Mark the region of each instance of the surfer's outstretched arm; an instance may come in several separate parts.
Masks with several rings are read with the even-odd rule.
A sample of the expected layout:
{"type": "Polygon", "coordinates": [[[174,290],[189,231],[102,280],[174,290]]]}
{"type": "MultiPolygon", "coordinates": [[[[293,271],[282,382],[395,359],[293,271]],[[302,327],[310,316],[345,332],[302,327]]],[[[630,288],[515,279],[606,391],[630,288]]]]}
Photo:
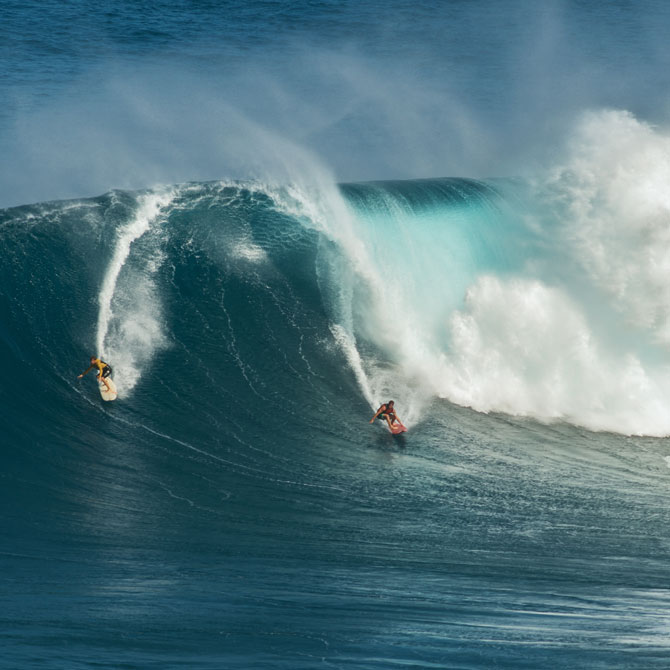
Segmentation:
{"type": "Polygon", "coordinates": [[[78,374],[78,378],[81,378],[89,372],[96,366],[94,365],[90,365],[89,368],[79,375],[78,374]]]}

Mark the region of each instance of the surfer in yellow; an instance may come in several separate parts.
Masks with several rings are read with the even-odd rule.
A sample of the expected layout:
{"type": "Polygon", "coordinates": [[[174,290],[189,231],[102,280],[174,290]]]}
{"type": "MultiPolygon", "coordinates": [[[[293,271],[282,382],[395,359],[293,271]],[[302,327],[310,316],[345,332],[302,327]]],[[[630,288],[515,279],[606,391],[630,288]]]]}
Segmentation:
{"type": "Polygon", "coordinates": [[[397,422],[401,423],[395,412],[393,399],[387,403],[381,405],[369,423],[373,423],[378,418],[383,421],[384,420],[388,421],[389,429],[393,430],[393,424],[397,422]]]}
{"type": "Polygon", "coordinates": [[[94,368],[98,368],[97,378],[103,382],[106,386],[108,391],[112,390],[107,379],[112,373],[112,368],[105,362],[95,356],[91,356],[91,364],[88,369],[78,376],[80,379],[94,368]]]}

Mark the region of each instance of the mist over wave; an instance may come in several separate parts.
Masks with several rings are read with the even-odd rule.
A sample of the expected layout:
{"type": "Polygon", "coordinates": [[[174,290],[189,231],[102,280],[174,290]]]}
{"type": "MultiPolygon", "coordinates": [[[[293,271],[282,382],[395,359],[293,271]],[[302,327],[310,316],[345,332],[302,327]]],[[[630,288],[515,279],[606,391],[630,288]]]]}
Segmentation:
{"type": "MultiPolygon", "coordinates": [[[[58,198],[82,198],[115,189],[136,190],[161,184],[226,179],[290,182],[308,174],[314,161],[326,166],[337,181],[453,177],[533,176],[537,166],[554,163],[559,143],[585,109],[620,108],[657,123],[665,123],[663,25],[631,7],[621,8],[631,29],[626,36],[626,49],[592,50],[583,35],[609,37],[607,20],[589,21],[589,13],[573,9],[570,2],[510,2],[503,8],[481,1],[455,6],[414,5],[394,0],[380,14],[373,5],[309,6],[310,20],[303,24],[299,7],[255,5],[218,12],[213,5],[194,6],[185,25],[161,4],[140,12],[108,13],[100,2],[91,5],[91,21],[61,6],[53,14],[62,31],[41,35],[38,8],[24,7],[26,21],[10,11],[0,32],[15,48],[7,53],[10,63],[0,121],[0,145],[5,159],[0,166],[0,206],[12,206],[58,198]],[[129,50],[124,34],[127,24],[144,36],[129,50]],[[462,27],[446,41],[443,28],[457,19],[462,27]],[[353,16],[358,30],[339,32],[353,16]],[[648,59],[661,60],[658,70],[648,71],[648,59]],[[485,33],[487,49],[472,48],[485,33]],[[233,30],[233,16],[245,21],[233,30]]],[[[594,7],[593,17],[607,16],[607,7],[594,7]]],[[[653,3],[663,16],[668,12],[662,3],[653,3]]]]}

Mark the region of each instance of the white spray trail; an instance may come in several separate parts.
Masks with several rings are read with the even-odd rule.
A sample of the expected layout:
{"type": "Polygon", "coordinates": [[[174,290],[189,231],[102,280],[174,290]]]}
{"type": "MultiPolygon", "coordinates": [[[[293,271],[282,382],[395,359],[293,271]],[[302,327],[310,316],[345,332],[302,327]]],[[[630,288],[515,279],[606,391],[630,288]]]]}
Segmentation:
{"type": "Polygon", "coordinates": [[[149,314],[149,304],[152,300],[152,289],[145,278],[157,269],[156,254],[145,264],[144,282],[135,277],[132,288],[132,301],[127,296],[123,306],[117,304],[117,288],[121,272],[129,257],[132,245],[149,231],[160,215],[161,211],[172,201],[174,194],[166,193],[149,193],[141,198],[134,219],[119,230],[113,255],[106,272],[98,299],[99,309],[96,338],[97,354],[110,362],[116,370],[117,387],[122,391],[133,387],[139,375],[136,359],[146,359],[157,347],[162,339],[161,333],[156,329],[155,320],[149,314]],[[137,350],[137,339],[144,340],[143,352],[137,350]]]}
{"type": "Polygon", "coordinates": [[[360,353],[355,330],[354,299],[355,285],[360,284],[371,294],[368,318],[381,326],[378,331],[386,333],[388,339],[383,343],[389,348],[407,350],[415,346],[416,334],[411,325],[412,319],[408,318],[406,323],[400,322],[389,313],[385,299],[386,282],[359,233],[353,213],[332,181],[323,178],[314,190],[295,186],[286,188],[282,194],[274,194],[275,201],[283,211],[300,219],[332,241],[344,252],[345,263],[333,257],[325,261],[326,266],[331,265],[326,284],[335,292],[329,297],[335,321],[331,326],[331,332],[353,371],[362,393],[371,408],[376,409],[382,401],[395,398],[403,408],[402,417],[404,423],[411,426],[419,417],[429,396],[413,383],[413,370],[390,370],[385,366],[377,366],[374,361],[364,360],[360,353]]]}

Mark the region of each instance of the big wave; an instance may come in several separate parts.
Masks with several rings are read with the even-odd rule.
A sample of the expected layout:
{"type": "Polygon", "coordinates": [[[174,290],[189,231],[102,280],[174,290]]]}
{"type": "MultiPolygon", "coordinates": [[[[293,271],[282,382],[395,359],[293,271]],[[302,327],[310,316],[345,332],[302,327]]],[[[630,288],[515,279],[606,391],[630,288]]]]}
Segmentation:
{"type": "Polygon", "coordinates": [[[609,112],[585,117],[560,167],[533,180],[439,179],[349,184],[321,189],[256,182],[196,183],[137,193],[115,191],[99,198],[12,208],[1,213],[3,366],[18,378],[32,377],[15,395],[35,399],[34,385],[46,376],[59,393],[83,392],[70,382],[77,364],[96,352],[115,366],[121,403],[159,394],[216,418],[222,403],[276,422],[286,412],[317,422],[323,416],[363,413],[393,396],[410,426],[425,420],[437,397],[483,412],[501,412],[628,434],[670,435],[668,348],[670,341],[670,291],[665,280],[670,261],[666,186],[670,160],[669,139],[624,113],[609,112]]]}

